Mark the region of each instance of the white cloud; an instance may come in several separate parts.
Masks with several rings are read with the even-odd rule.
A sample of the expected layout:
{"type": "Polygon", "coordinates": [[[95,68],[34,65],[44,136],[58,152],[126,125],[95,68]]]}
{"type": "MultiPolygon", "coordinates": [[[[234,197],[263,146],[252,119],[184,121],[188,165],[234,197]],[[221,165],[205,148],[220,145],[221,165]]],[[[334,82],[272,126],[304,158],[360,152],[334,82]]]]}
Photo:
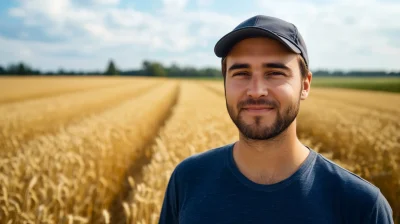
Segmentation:
{"type": "Polygon", "coordinates": [[[37,0],[33,1],[29,0],[20,0],[21,7],[13,8],[10,10],[10,14],[13,15],[25,18],[32,18],[32,19],[36,16],[44,14],[49,18],[54,21],[61,22],[65,19],[66,13],[71,7],[70,0],[59,0],[55,1],[51,0],[37,0]]]}
{"type": "Polygon", "coordinates": [[[17,17],[24,17],[25,15],[25,11],[23,9],[19,8],[12,8],[9,10],[9,14],[12,16],[17,17]]]}
{"type": "Polygon", "coordinates": [[[239,20],[233,17],[205,11],[199,11],[193,12],[184,10],[187,4],[187,0],[162,0],[163,8],[153,13],[140,12],[133,8],[123,8],[107,5],[94,7],[76,4],[71,0],[54,1],[50,0],[21,0],[19,6],[9,10],[9,15],[23,19],[26,26],[34,27],[53,37],[59,37],[65,41],[58,43],[51,43],[32,41],[11,40],[4,38],[0,39],[1,46],[8,46],[0,50],[1,53],[8,52],[8,58],[2,61],[9,63],[18,60],[24,60],[33,65],[37,64],[41,67],[52,69],[66,66],[73,61],[77,63],[80,59],[75,59],[70,56],[63,56],[65,52],[81,55],[89,55],[85,63],[79,63],[75,66],[82,66],[87,69],[93,69],[111,56],[123,61],[121,67],[130,68],[134,65],[138,66],[143,59],[156,59],[164,62],[171,61],[174,57],[189,58],[199,58],[197,50],[207,48],[209,52],[209,60],[191,60],[195,66],[207,61],[217,66],[219,61],[214,55],[209,45],[214,43],[214,39],[231,29],[239,20]],[[10,49],[29,49],[28,53],[15,53],[10,49]],[[58,58],[58,63],[47,63],[50,61],[54,61],[58,58]],[[159,52],[168,56],[160,57],[159,52]],[[118,49],[124,49],[123,53],[118,49]],[[180,56],[170,56],[175,54],[180,56]],[[130,49],[129,53],[126,49],[130,49]]]}
{"type": "Polygon", "coordinates": [[[174,13],[182,11],[186,6],[188,2],[188,0],[162,0],[164,8],[164,12],[168,13],[174,13]]]}
{"type": "Polygon", "coordinates": [[[109,11],[109,15],[113,22],[114,22],[121,27],[137,27],[142,25],[146,26],[147,25],[157,25],[154,23],[159,23],[159,21],[155,20],[155,18],[151,15],[130,9],[112,9],[109,11]]]}
{"type": "MultiPolygon", "coordinates": [[[[279,1],[265,0],[255,0],[254,11],[245,11],[238,16],[229,15],[229,9],[221,13],[209,11],[202,7],[210,6],[213,0],[193,0],[199,8],[195,10],[188,10],[188,0],[162,0],[159,7],[151,12],[143,12],[131,7],[124,8],[118,7],[119,0],[91,0],[91,5],[79,4],[72,0],[20,0],[20,6],[8,10],[10,15],[23,20],[26,25],[42,31],[49,36],[63,39],[63,43],[50,43],[1,39],[1,55],[8,51],[15,60],[29,60],[44,67],[67,65],[91,69],[107,62],[109,56],[121,62],[121,67],[132,68],[133,65],[139,65],[143,59],[156,59],[166,63],[174,61],[184,64],[219,66],[219,60],[213,55],[213,48],[216,41],[245,19],[257,14],[266,14],[279,17],[295,24],[303,35],[307,44],[312,68],[400,68],[396,58],[400,58],[400,42],[397,36],[400,32],[400,4],[393,2],[377,2],[373,0],[348,0],[321,2],[286,0],[279,1]],[[62,54],[62,52],[74,52],[78,55],[90,55],[90,58],[75,58],[58,56],[58,63],[53,55],[62,54]],[[13,53],[12,49],[19,49],[17,53],[13,53]]],[[[30,34],[25,32],[20,34],[23,38],[30,38],[30,34]]],[[[1,61],[5,61],[5,56],[0,56],[1,61]]]]}
{"type": "Polygon", "coordinates": [[[121,1],[119,0],[92,0],[92,3],[97,4],[113,5],[115,5],[119,3],[121,1]]]}
{"type": "Polygon", "coordinates": [[[94,24],[88,23],[86,24],[84,24],[84,28],[90,33],[94,36],[98,38],[99,39],[105,40],[110,39],[112,35],[105,27],[100,24],[92,23],[94,24]]]}
{"type": "Polygon", "coordinates": [[[400,43],[396,46],[388,41],[391,37],[382,31],[385,30],[398,30],[400,33],[400,24],[396,21],[400,21],[400,4],[392,2],[378,2],[373,0],[361,1],[332,1],[321,4],[310,2],[299,2],[283,1],[275,2],[263,0],[257,0],[258,5],[262,11],[266,11],[271,12],[271,15],[284,19],[296,25],[303,36],[308,47],[311,67],[318,68],[357,68],[361,69],[376,68],[383,69],[393,67],[400,69],[399,65],[395,63],[393,57],[400,58],[400,43]]]}
{"type": "Polygon", "coordinates": [[[196,0],[196,5],[200,7],[205,7],[210,6],[213,2],[215,0],[196,0]]]}
{"type": "Polygon", "coordinates": [[[66,36],[77,39],[83,38],[89,36],[100,45],[127,44],[137,44],[148,45],[150,49],[162,49],[174,52],[181,52],[194,47],[200,42],[202,46],[207,42],[207,38],[215,37],[219,34],[221,34],[222,26],[231,28],[236,20],[228,16],[224,16],[216,13],[202,12],[193,12],[183,11],[188,1],[184,0],[163,0],[163,4],[164,8],[157,14],[144,13],[133,9],[124,9],[113,7],[96,8],[96,10],[88,8],[80,8],[67,0],[58,1],[46,0],[38,0],[41,4],[46,5],[46,8],[40,7],[33,1],[23,0],[19,8],[14,8],[9,11],[11,15],[21,17],[32,26],[39,24],[45,27],[47,34],[54,36],[66,36]],[[71,28],[83,33],[71,33],[71,28]],[[31,22],[40,20],[36,23],[31,22]],[[215,21],[223,21],[218,23],[215,21]],[[113,24],[106,24],[109,22],[113,24]]]}

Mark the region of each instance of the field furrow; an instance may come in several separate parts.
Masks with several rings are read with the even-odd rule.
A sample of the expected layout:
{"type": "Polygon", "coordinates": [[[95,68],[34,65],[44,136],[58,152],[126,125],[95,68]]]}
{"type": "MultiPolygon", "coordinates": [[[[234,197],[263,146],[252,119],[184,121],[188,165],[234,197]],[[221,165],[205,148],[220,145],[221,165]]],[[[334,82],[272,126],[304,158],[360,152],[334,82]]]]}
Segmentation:
{"type": "Polygon", "coordinates": [[[348,106],[350,105],[354,106],[358,108],[362,107],[366,109],[377,111],[381,113],[396,115],[398,117],[400,114],[400,94],[396,93],[392,93],[375,91],[343,89],[327,88],[312,88],[311,93],[309,97],[312,98],[324,100],[330,102],[340,102],[348,106]]]}
{"type": "Polygon", "coordinates": [[[237,139],[237,130],[226,112],[224,98],[217,95],[216,94],[193,82],[186,82],[181,87],[181,93],[176,106],[170,118],[160,132],[154,145],[148,149],[152,151],[152,158],[150,163],[143,170],[142,175],[143,182],[136,184],[133,190],[133,196],[129,208],[131,212],[131,223],[157,223],[167,182],[173,170],[178,163],[185,158],[196,153],[233,142],[237,139]]]}
{"type": "Polygon", "coordinates": [[[108,77],[77,77],[73,78],[69,77],[0,77],[0,104],[18,101],[24,101],[34,99],[75,92],[89,90],[97,88],[110,87],[125,83],[125,80],[108,77]]]}
{"type": "Polygon", "coordinates": [[[72,93],[63,95],[33,100],[0,105],[0,138],[0,143],[1,153],[20,148],[21,143],[25,143],[37,136],[62,128],[66,125],[78,121],[88,115],[113,107],[126,100],[139,96],[158,84],[161,81],[145,80],[132,80],[127,83],[113,87],[90,90],[90,91],[72,93]]]}
{"type": "Polygon", "coordinates": [[[176,100],[179,86],[174,82],[167,82],[156,88],[153,88],[144,94],[101,113],[92,115],[75,124],[66,127],[58,132],[45,134],[22,146],[23,153],[3,155],[0,159],[0,180],[1,184],[0,197],[0,219],[6,223],[23,223],[28,220],[37,223],[107,223],[109,215],[107,209],[115,196],[119,192],[121,183],[127,169],[137,158],[144,146],[154,137],[176,100]]]}

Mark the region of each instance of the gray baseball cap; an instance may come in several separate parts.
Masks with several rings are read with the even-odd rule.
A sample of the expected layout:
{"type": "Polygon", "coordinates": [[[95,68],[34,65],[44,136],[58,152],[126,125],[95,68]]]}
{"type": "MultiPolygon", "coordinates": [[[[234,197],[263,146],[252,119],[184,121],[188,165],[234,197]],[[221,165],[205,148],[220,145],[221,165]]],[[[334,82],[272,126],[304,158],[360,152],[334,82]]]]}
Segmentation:
{"type": "Polygon", "coordinates": [[[216,44],[214,48],[214,51],[217,57],[225,58],[233,46],[240,41],[247,38],[258,37],[267,37],[275,39],[279,41],[286,46],[291,50],[296,53],[301,55],[309,68],[309,62],[308,58],[307,49],[304,41],[296,26],[291,23],[285,21],[281,19],[273,17],[261,15],[257,15],[248,19],[241,23],[230,32],[221,38],[216,44]]]}

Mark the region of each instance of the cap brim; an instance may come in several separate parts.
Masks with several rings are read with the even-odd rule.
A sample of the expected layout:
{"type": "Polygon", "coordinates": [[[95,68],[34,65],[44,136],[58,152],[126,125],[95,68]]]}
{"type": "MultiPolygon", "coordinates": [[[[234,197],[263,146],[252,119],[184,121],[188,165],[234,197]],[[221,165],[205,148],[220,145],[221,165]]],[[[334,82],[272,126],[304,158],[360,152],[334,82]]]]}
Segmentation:
{"type": "Polygon", "coordinates": [[[300,54],[301,50],[288,40],[275,34],[272,32],[261,28],[253,27],[245,27],[231,32],[222,37],[216,44],[214,48],[214,51],[217,57],[225,57],[236,43],[242,40],[247,38],[258,37],[267,37],[275,39],[279,41],[286,46],[291,50],[296,53],[300,54]]]}

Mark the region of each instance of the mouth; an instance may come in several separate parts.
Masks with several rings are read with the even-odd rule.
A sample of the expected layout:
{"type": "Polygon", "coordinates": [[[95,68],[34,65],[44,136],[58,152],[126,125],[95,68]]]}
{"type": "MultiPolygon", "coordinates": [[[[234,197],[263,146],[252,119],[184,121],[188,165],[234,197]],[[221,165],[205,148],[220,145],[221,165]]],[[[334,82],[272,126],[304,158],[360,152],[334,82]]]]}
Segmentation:
{"type": "Polygon", "coordinates": [[[245,107],[241,109],[244,111],[250,113],[257,113],[255,114],[266,113],[270,112],[275,109],[273,107],[257,106],[248,106],[250,107],[245,107]]]}

